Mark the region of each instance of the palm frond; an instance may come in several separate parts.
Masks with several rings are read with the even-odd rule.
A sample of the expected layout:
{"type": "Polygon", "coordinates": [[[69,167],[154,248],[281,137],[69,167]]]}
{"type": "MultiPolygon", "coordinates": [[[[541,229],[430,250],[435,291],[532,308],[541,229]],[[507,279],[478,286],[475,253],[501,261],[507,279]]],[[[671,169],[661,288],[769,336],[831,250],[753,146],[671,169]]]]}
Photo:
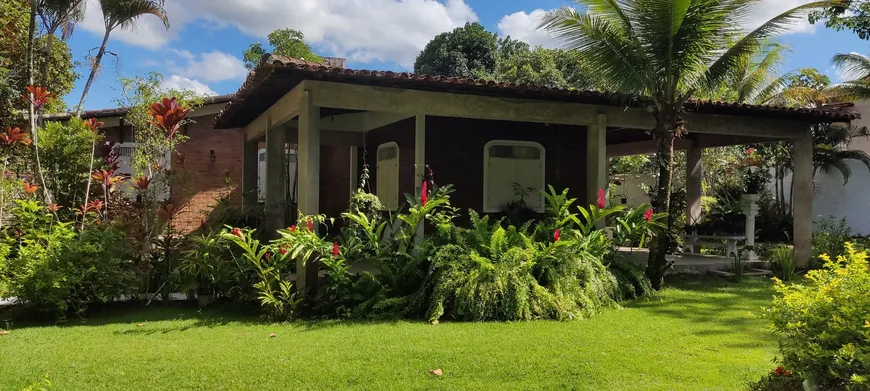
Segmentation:
{"type": "Polygon", "coordinates": [[[768,43],[763,46],[757,56],[761,59],[756,63],[750,62],[750,65],[746,72],[747,74],[738,86],[738,102],[765,102],[778,92],[782,90],[788,83],[788,74],[773,78],[773,76],[776,72],[783,59],[783,53],[789,50],[786,46],[776,43],[768,43]]]}
{"type": "Polygon", "coordinates": [[[135,28],[135,24],[139,17],[150,14],[159,18],[167,30],[170,26],[170,22],[164,8],[165,0],[99,0],[103,13],[106,29],[110,31],[120,27],[121,29],[135,28]]]}
{"type": "Polygon", "coordinates": [[[870,80],[853,80],[831,86],[826,91],[827,94],[840,100],[848,101],[849,100],[863,100],[870,99],[870,80]]]}
{"type": "Polygon", "coordinates": [[[870,75],[870,58],[857,53],[840,53],[833,56],[831,62],[832,64],[847,75],[851,75],[850,79],[859,80],[867,79],[870,75]]]}

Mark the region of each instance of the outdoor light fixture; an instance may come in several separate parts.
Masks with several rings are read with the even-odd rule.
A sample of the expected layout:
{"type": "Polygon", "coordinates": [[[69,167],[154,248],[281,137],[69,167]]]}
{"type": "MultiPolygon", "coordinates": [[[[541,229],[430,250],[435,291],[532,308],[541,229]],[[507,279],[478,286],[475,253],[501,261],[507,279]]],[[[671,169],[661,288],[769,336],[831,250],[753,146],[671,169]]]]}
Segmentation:
{"type": "Polygon", "coordinates": [[[215,163],[216,159],[215,151],[212,149],[211,149],[209,155],[210,161],[215,163]]]}

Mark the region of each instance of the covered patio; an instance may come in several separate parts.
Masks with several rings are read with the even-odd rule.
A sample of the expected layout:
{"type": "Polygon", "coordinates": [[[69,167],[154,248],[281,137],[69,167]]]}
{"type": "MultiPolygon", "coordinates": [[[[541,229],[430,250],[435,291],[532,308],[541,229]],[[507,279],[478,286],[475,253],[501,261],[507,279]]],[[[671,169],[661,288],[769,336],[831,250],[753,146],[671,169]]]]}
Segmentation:
{"type": "MultiPolygon", "coordinates": [[[[310,215],[342,211],[357,184],[362,164],[368,161],[395,163],[395,171],[379,170],[372,164],[373,186],[395,179],[396,186],[388,194],[381,184],[382,203],[391,204],[403,193],[418,192],[427,165],[431,166],[445,183],[457,183],[457,206],[491,213],[492,189],[487,176],[493,141],[512,146],[533,146],[541,152],[528,155],[540,160],[540,182],[574,190],[573,196],[588,202],[596,199],[598,189],[608,188],[607,163],[609,157],[655,152],[655,142],[646,132],[655,125],[642,100],[629,96],[588,91],[576,91],[466,79],[335,68],[268,54],[217,118],[216,128],[244,128],[245,135],[243,192],[247,206],[257,204],[258,150],[264,142],[266,151],[265,233],[284,227],[296,216],[287,216],[289,194],[284,156],[287,145],[297,145],[298,173],[295,198],[300,213],[310,215]],[[383,145],[396,145],[395,155],[379,152],[383,145]]],[[[794,147],[794,243],[797,263],[806,265],[812,254],[812,139],[809,126],[824,122],[847,122],[857,117],[849,112],[742,105],[718,102],[694,102],[685,106],[689,136],[676,141],[676,148],[687,150],[688,221],[697,221],[701,212],[701,149],[729,145],[792,140],[794,147]]],[[[297,282],[302,290],[316,274],[299,263],[297,282]]]]}

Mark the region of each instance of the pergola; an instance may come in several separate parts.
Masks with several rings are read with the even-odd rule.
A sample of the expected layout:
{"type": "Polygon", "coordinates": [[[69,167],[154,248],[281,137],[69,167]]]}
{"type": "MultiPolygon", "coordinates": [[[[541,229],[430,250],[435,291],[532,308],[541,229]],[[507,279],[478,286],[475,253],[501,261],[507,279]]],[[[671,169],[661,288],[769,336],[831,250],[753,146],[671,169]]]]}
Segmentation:
{"type": "MultiPolygon", "coordinates": [[[[257,150],[264,140],[266,147],[265,231],[271,232],[284,226],[286,209],[284,153],[286,143],[298,146],[298,206],[301,213],[311,215],[320,213],[321,177],[320,145],[348,146],[348,153],[355,157],[365,133],[397,121],[415,118],[414,137],[414,165],[417,178],[422,177],[426,158],[426,133],[442,130],[426,128],[426,116],[448,117],[582,126],[586,128],[586,195],[595,200],[597,190],[607,186],[607,157],[656,152],[656,143],[647,133],[655,124],[642,99],[590,91],[575,91],[465,79],[335,68],[284,57],[267,55],[216,120],[217,128],[243,127],[246,137],[244,153],[244,191],[246,204],[257,203],[257,150]]],[[[828,110],[758,106],[706,101],[687,104],[685,118],[690,135],[676,141],[675,148],[687,150],[687,173],[688,221],[697,221],[701,212],[701,149],[720,146],[788,140],[794,143],[794,244],[797,263],[806,265],[811,257],[813,177],[813,141],[809,127],[818,123],[851,121],[858,116],[842,108],[828,110]]],[[[297,282],[304,287],[315,271],[298,272],[297,282]]],[[[352,157],[349,169],[353,172],[356,159],[352,157]]]]}

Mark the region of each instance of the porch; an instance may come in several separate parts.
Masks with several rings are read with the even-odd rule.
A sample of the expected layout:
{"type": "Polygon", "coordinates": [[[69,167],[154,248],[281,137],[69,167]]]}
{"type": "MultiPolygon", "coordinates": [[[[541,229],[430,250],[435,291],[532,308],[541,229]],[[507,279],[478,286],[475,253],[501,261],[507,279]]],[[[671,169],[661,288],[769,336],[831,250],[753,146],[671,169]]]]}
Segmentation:
{"type": "MultiPolygon", "coordinates": [[[[493,144],[532,146],[539,151],[524,155],[540,161],[540,176],[514,174],[536,184],[552,184],[573,189],[573,196],[588,203],[596,199],[598,189],[607,188],[607,157],[655,152],[655,141],[646,133],[655,123],[643,105],[634,99],[618,95],[510,85],[472,80],[331,68],[277,56],[268,56],[216,120],[216,128],[244,127],[246,136],[243,187],[246,205],[257,204],[258,148],[264,142],[266,151],[265,232],[272,232],[287,225],[288,193],[284,155],[287,144],[297,145],[298,176],[295,187],[299,212],[307,215],[343,211],[349,196],[356,187],[362,163],[368,162],[373,188],[387,208],[397,207],[403,193],[418,193],[427,163],[444,183],[455,183],[464,196],[457,198],[457,207],[492,212],[501,199],[491,203],[493,187],[487,172],[493,144]],[[396,147],[382,155],[379,149],[396,147]]],[[[689,221],[697,221],[701,210],[701,149],[709,147],[786,140],[795,142],[795,254],[799,263],[806,264],[811,257],[812,191],[812,142],[809,126],[818,122],[848,121],[850,117],[841,113],[703,102],[687,106],[685,117],[692,135],[676,141],[676,148],[688,150],[687,183],[689,221]]],[[[316,276],[299,263],[298,283],[303,287],[316,276]]],[[[535,164],[513,172],[534,171],[535,164]]]]}

